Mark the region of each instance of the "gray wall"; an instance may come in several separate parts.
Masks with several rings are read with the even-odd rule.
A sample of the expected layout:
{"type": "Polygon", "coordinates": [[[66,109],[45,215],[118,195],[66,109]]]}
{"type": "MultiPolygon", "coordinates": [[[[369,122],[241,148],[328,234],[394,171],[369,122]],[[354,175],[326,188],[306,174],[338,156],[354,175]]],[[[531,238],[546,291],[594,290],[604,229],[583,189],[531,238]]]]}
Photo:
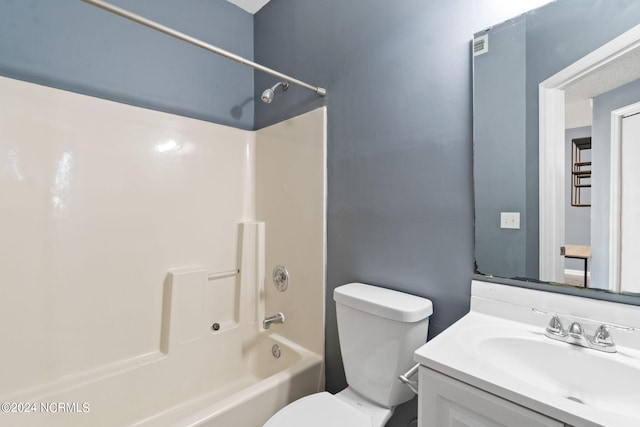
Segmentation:
{"type": "MultiPolygon", "coordinates": [[[[591,207],[581,207],[571,206],[572,158],[572,140],[578,138],[590,137],[592,134],[591,126],[567,129],[565,133],[565,181],[566,185],[565,198],[565,243],[576,245],[591,245],[591,207]]],[[[580,271],[584,270],[584,260],[565,258],[565,269],[571,269],[580,271]]],[[[590,160],[590,157],[582,157],[583,160],[590,160]]]]}
{"type": "Polygon", "coordinates": [[[593,103],[593,125],[592,154],[594,158],[593,162],[592,195],[593,202],[592,207],[592,221],[591,225],[592,243],[591,283],[597,286],[604,287],[608,284],[609,270],[609,251],[610,169],[610,160],[611,111],[636,103],[640,101],[640,81],[633,82],[594,98],[593,103]]]}
{"type": "MultiPolygon", "coordinates": [[[[246,129],[253,129],[253,73],[251,69],[212,54],[84,3],[79,0],[0,0],[0,75],[134,105],[220,123],[246,129]]],[[[114,4],[251,59],[253,55],[253,16],[225,1],[186,0],[178,3],[172,0],[113,0],[114,4]]]]}
{"type": "MultiPolygon", "coordinates": [[[[254,16],[256,61],[285,71],[313,84],[327,87],[329,94],[324,100],[294,86],[286,94],[280,93],[271,105],[256,104],[256,127],[260,128],[322,105],[328,105],[328,253],[326,311],[326,369],[328,390],[335,392],[346,386],[339,349],[332,293],[335,287],[353,281],[360,281],[428,297],[433,300],[435,312],[431,320],[430,335],[437,334],[468,311],[473,264],[472,123],[470,43],[474,32],[512,16],[504,14],[504,3],[488,0],[410,0],[406,1],[274,0],[254,16]]],[[[399,408],[389,425],[405,426],[416,414],[414,403],[399,408]]],[[[275,81],[271,78],[256,73],[256,96],[275,81]]]]}
{"type": "Polygon", "coordinates": [[[475,256],[477,272],[490,274],[502,277],[524,277],[526,273],[526,182],[524,174],[526,163],[526,152],[524,144],[518,143],[526,138],[526,20],[520,16],[488,31],[479,33],[488,35],[488,51],[473,58],[473,136],[475,215],[475,256]],[[521,216],[521,229],[500,229],[500,212],[519,212],[521,216]]]}

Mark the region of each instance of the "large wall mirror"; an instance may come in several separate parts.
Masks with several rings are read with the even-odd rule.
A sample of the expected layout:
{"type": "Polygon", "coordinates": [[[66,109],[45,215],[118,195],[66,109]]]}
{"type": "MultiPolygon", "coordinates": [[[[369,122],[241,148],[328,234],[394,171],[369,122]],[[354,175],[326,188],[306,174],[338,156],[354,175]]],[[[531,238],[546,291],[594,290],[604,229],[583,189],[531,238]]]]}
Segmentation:
{"type": "Polygon", "coordinates": [[[634,272],[640,253],[640,96],[640,2],[633,0],[557,0],[542,7],[476,33],[473,45],[475,236],[476,273],[522,281],[562,284],[591,292],[611,292],[634,295],[640,293],[640,273],[634,272]]]}

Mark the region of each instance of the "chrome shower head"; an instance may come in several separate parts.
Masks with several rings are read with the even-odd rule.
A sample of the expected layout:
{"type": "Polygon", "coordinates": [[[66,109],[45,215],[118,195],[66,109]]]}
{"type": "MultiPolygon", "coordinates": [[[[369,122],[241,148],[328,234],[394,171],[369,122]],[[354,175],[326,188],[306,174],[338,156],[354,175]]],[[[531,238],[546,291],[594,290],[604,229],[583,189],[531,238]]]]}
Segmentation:
{"type": "Polygon", "coordinates": [[[262,93],[261,98],[262,101],[267,104],[271,103],[274,97],[274,91],[270,88],[268,89],[267,89],[262,93]]]}
{"type": "Polygon", "coordinates": [[[261,98],[263,102],[268,104],[271,103],[274,97],[275,93],[275,90],[279,87],[277,86],[282,86],[284,92],[288,89],[289,85],[289,83],[285,81],[286,82],[279,82],[272,87],[267,89],[262,93],[261,98]]]}

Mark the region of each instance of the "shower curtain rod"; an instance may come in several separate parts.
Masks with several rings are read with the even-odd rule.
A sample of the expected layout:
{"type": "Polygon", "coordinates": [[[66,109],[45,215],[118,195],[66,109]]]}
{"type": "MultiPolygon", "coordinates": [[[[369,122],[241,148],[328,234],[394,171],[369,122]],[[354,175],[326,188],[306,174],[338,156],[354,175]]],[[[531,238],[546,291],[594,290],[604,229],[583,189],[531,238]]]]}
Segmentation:
{"type": "Polygon", "coordinates": [[[148,27],[156,30],[178,39],[189,43],[219,55],[235,61],[276,77],[310,90],[321,96],[325,96],[327,92],[325,88],[316,87],[287,75],[274,70],[217,47],[163,25],[101,0],[81,0],[87,3],[148,27]]]}

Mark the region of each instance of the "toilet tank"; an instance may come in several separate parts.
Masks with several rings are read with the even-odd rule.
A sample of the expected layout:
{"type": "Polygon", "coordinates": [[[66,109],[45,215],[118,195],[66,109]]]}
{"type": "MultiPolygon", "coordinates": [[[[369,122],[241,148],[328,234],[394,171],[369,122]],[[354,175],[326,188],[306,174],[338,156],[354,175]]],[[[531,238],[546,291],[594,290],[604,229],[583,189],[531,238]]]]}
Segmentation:
{"type": "Polygon", "coordinates": [[[429,317],[433,313],[432,302],[428,299],[362,283],[352,283],[338,287],[334,291],[340,347],[348,386],[364,397],[385,407],[393,407],[411,399],[414,395],[409,388],[398,380],[398,376],[410,369],[416,363],[412,360],[414,351],[426,342],[428,329],[429,317]]]}

